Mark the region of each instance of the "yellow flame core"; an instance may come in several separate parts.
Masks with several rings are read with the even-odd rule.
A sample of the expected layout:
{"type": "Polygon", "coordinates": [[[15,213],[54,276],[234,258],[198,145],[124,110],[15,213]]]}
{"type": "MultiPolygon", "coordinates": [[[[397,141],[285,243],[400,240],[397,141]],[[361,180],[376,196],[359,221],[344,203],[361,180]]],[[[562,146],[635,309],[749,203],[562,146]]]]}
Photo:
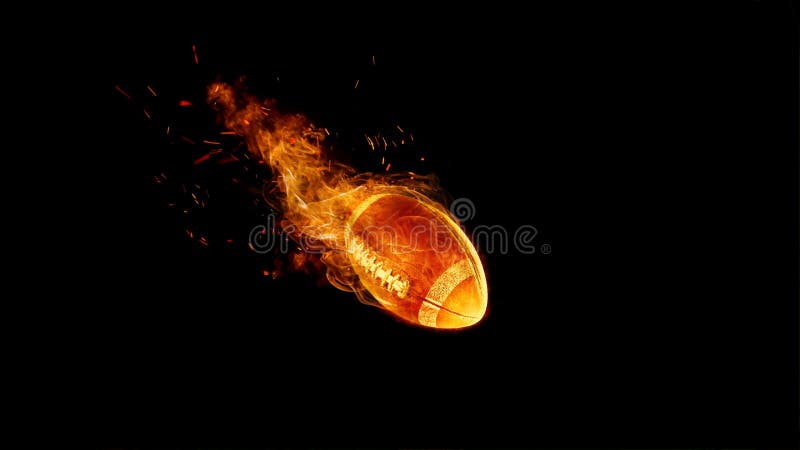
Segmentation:
{"type": "MultiPolygon", "coordinates": [[[[325,250],[322,260],[327,266],[327,278],[337,288],[354,292],[362,302],[380,306],[411,323],[438,328],[460,328],[475,324],[483,317],[487,303],[487,287],[481,263],[472,244],[442,206],[431,198],[442,197],[435,178],[416,175],[411,178],[383,174],[357,173],[353,168],[327,159],[323,147],[326,131],[315,127],[304,115],[278,113],[272,101],[259,101],[242,90],[217,81],[208,87],[208,101],[219,113],[225,127],[244,138],[250,151],[271,165],[280,194],[282,212],[301,235],[322,244],[325,250]],[[364,230],[364,224],[392,226],[392,232],[402,234],[402,239],[426,226],[446,229],[455,245],[443,252],[433,252],[424,247],[406,248],[401,253],[395,242],[374,242],[364,230]],[[407,223],[416,223],[416,228],[409,227],[407,223]]],[[[433,243],[425,238],[421,240],[427,247],[433,243]]]]}

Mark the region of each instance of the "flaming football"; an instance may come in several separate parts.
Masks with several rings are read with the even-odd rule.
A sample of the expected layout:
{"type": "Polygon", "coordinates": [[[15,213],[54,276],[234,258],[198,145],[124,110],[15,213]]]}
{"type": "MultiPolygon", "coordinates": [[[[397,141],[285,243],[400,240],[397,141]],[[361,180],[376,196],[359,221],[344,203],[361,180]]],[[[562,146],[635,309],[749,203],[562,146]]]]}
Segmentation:
{"type": "Polygon", "coordinates": [[[382,306],[404,320],[428,327],[451,329],[471,326],[481,320],[486,310],[488,301],[486,280],[480,260],[472,244],[459,226],[440,207],[425,197],[400,188],[369,196],[354,209],[347,223],[347,252],[353,268],[362,284],[382,306]]]}
{"type": "Polygon", "coordinates": [[[488,290],[483,267],[473,244],[443,206],[431,198],[441,193],[432,176],[403,178],[365,173],[357,174],[353,168],[327,160],[320,144],[327,135],[301,115],[287,115],[277,112],[272,102],[262,102],[224,83],[213,83],[208,89],[208,100],[219,112],[226,127],[244,138],[250,151],[269,164],[275,176],[274,182],[280,190],[282,213],[302,237],[322,244],[324,251],[321,261],[327,266],[326,276],[334,287],[353,292],[364,303],[380,306],[406,322],[432,328],[455,329],[472,326],[483,318],[488,305],[488,290]]]}

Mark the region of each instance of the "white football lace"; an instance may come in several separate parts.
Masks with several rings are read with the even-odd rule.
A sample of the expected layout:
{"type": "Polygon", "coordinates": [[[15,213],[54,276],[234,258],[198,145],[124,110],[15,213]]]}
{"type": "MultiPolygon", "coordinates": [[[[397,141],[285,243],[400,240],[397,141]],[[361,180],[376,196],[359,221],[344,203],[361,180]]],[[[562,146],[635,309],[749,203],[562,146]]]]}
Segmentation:
{"type": "Polygon", "coordinates": [[[403,298],[407,295],[409,288],[409,282],[403,279],[399,272],[393,273],[393,269],[384,261],[379,259],[376,253],[369,248],[360,238],[355,237],[350,241],[349,250],[359,265],[371,276],[380,282],[381,286],[390,291],[395,291],[398,298],[403,298]]]}

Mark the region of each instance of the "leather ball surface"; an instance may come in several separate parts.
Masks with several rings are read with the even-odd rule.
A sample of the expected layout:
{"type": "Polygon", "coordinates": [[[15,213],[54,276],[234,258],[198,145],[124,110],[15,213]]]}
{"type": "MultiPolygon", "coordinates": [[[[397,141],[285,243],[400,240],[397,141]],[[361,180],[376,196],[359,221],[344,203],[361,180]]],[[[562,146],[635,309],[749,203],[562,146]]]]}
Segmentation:
{"type": "Polygon", "coordinates": [[[464,232],[439,205],[419,194],[398,191],[379,193],[369,196],[354,209],[348,221],[347,240],[348,257],[361,283],[382,306],[404,320],[428,327],[450,329],[468,327],[482,320],[487,308],[488,296],[485,276],[481,262],[474,247],[464,232]]]}

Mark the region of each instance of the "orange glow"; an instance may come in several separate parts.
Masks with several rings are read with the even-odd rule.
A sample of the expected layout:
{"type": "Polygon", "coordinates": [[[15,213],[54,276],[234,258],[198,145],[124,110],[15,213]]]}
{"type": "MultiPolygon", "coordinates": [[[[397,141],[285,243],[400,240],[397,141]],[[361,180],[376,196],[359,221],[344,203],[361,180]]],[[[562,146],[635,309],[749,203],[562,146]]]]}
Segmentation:
{"type": "MultiPolygon", "coordinates": [[[[319,260],[327,267],[326,276],[331,284],[340,289],[354,292],[362,302],[381,307],[407,322],[432,328],[455,329],[474,325],[484,317],[488,303],[488,289],[482,264],[472,243],[441,203],[441,193],[434,176],[358,173],[352,168],[326,158],[322,144],[328,132],[313,125],[303,116],[277,113],[271,101],[262,102],[224,83],[212,83],[208,90],[208,102],[218,110],[226,128],[244,139],[250,151],[268,163],[273,170],[276,186],[270,193],[279,197],[283,212],[298,237],[298,244],[308,251],[312,249],[322,254],[319,260]]],[[[293,265],[304,266],[307,261],[300,255],[294,255],[293,265]]],[[[366,136],[372,149],[379,142],[366,136]]],[[[385,150],[386,141],[381,138],[385,150]]]]}

